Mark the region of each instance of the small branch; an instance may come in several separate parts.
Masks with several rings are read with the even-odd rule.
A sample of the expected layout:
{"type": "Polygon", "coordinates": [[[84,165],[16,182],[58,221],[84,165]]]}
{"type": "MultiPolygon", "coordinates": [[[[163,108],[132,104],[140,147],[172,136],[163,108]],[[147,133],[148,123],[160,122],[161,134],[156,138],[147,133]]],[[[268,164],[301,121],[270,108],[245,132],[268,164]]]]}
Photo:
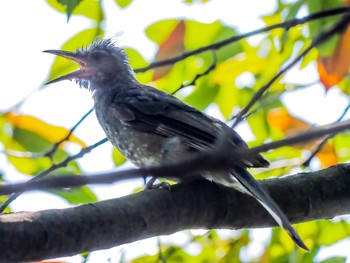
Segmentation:
{"type": "Polygon", "coordinates": [[[188,87],[196,84],[197,80],[202,77],[209,74],[210,72],[216,68],[217,58],[215,52],[213,52],[213,61],[209,67],[208,66],[207,70],[202,73],[197,74],[191,82],[184,84],[182,82],[181,86],[171,93],[173,95],[177,93],[180,90],[186,87],[188,87]]]}
{"type": "Polygon", "coordinates": [[[72,135],[74,131],[82,122],[93,110],[93,108],[92,108],[71,128],[66,136],[52,145],[51,149],[45,152],[27,152],[11,150],[4,150],[0,151],[0,153],[2,153],[6,155],[21,158],[30,158],[34,159],[45,157],[49,157],[52,161],[52,158],[55,153],[61,144],[69,140],[70,136],[72,135]]]}
{"type": "Polygon", "coordinates": [[[238,35],[210,45],[202,47],[192,51],[186,52],[178,56],[163,60],[152,63],[145,67],[141,68],[135,69],[135,73],[145,72],[153,68],[160,67],[175,63],[185,59],[192,56],[211,50],[217,50],[227,45],[245,38],[275,29],[280,28],[284,28],[287,30],[292,27],[308,22],[326,17],[333,16],[348,12],[350,11],[350,8],[344,7],[324,11],[312,14],[299,19],[299,18],[292,19],[284,22],[267,27],[261,28],[244,34],[238,35]]]}
{"type": "Polygon", "coordinates": [[[62,139],[54,144],[52,148],[43,154],[44,157],[49,157],[51,160],[54,154],[57,150],[60,145],[66,141],[68,141],[70,137],[73,133],[76,128],[91,114],[94,109],[95,108],[91,108],[88,112],[84,114],[84,116],[72,127],[67,135],[62,139]]]}
{"type": "MultiPolygon", "coordinates": [[[[41,181],[39,179],[43,178],[52,172],[60,168],[67,167],[68,163],[72,161],[82,157],[86,154],[90,152],[90,151],[108,141],[108,139],[106,138],[88,147],[83,149],[78,153],[74,155],[68,157],[59,163],[58,164],[54,164],[50,167],[44,171],[38,174],[34,177],[27,182],[29,183],[37,182],[41,181]]],[[[24,191],[18,191],[10,197],[3,203],[1,204],[0,209],[0,213],[2,213],[6,208],[9,205],[21,195],[24,191]]]]}
{"type": "MultiPolygon", "coordinates": [[[[327,128],[320,128],[300,134],[284,139],[248,149],[235,148],[231,149],[231,143],[225,143],[226,139],[219,140],[219,145],[214,150],[191,155],[180,161],[175,163],[167,164],[160,166],[154,166],[144,167],[137,169],[131,169],[124,171],[115,171],[86,176],[74,176],[70,175],[48,178],[44,180],[37,180],[40,175],[27,182],[5,185],[0,185],[0,195],[5,195],[13,193],[21,193],[31,190],[76,187],[89,184],[107,184],[137,178],[143,178],[144,176],[181,178],[186,175],[206,171],[216,172],[224,170],[237,165],[243,160],[248,160],[259,153],[264,152],[284,146],[297,144],[330,134],[335,134],[350,128],[350,121],[346,121],[327,128]]],[[[5,204],[0,209],[9,204],[5,204]]],[[[66,163],[70,162],[67,159],[66,163]]]]}
{"type": "Polygon", "coordinates": [[[232,125],[233,129],[238,123],[242,121],[251,108],[261,97],[272,85],[272,84],[291,68],[303,57],[308,53],[315,47],[323,43],[335,34],[343,30],[345,26],[349,24],[350,20],[350,15],[346,15],[330,28],[319,34],[306,49],[289,63],[283,68],[266,84],[257,91],[247,105],[234,117],[236,119],[232,125]]]}
{"type": "MultiPolygon", "coordinates": [[[[311,154],[301,165],[305,167],[308,167],[311,161],[317,154],[327,142],[330,139],[334,137],[334,135],[327,135],[319,144],[316,148],[311,154]]],[[[336,123],[339,123],[345,116],[349,110],[350,108],[350,102],[347,107],[346,107],[341,115],[336,121],[336,123]]]]}

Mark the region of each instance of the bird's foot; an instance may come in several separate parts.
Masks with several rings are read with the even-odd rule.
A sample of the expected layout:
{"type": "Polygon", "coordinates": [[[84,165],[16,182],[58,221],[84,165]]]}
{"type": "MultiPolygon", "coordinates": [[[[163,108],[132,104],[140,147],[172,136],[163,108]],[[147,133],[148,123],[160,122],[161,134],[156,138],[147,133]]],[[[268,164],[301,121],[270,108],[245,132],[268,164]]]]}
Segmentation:
{"type": "Polygon", "coordinates": [[[165,188],[169,190],[170,190],[170,184],[166,182],[162,182],[157,184],[154,184],[157,179],[158,178],[153,177],[146,183],[145,190],[157,189],[164,188],[165,188]]]}

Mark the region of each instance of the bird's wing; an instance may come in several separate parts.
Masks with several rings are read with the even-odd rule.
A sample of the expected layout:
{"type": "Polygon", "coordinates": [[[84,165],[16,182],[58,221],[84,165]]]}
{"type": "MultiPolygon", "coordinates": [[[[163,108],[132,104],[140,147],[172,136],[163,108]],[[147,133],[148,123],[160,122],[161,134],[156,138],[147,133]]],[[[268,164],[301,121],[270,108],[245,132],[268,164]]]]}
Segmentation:
{"type": "MultiPolygon", "coordinates": [[[[212,148],[218,136],[224,132],[229,132],[232,136],[232,144],[238,147],[247,147],[247,145],[235,131],[222,122],[203,113],[168,94],[147,86],[142,86],[138,88],[130,88],[123,94],[118,94],[112,102],[113,112],[120,121],[132,128],[145,132],[154,133],[164,137],[177,137],[182,141],[194,149],[201,151],[212,148]]],[[[247,162],[247,166],[254,166],[259,167],[268,165],[268,162],[259,155],[247,162]]]]}
{"type": "MultiPolygon", "coordinates": [[[[124,94],[120,94],[113,100],[113,112],[120,121],[133,128],[144,132],[155,133],[165,137],[178,137],[183,141],[195,149],[202,150],[210,148],[215,142],[216,137],[223,129],[218,121],[185,104],[174,97],[160,91],[147,87],[143,87],[138,89],[130,89],[124,94]]],[[[239,143],[243,142],[238,135],[239,143]]]]}

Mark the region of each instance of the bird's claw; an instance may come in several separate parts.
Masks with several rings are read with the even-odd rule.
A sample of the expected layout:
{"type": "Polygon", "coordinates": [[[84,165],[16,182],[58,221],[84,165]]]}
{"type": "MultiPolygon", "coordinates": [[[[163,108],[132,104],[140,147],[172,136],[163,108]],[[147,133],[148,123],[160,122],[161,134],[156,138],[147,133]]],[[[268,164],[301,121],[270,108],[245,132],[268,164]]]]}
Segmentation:
{"type": "Polygon", "coordinates": [[[170,191],[170,184],[166,182],[163,182],[156,184],[153,183],[158,179],[154,177],[150,179],[147,183],[145,187],[145,190],[158,189],[165,188],[170,191]]]}

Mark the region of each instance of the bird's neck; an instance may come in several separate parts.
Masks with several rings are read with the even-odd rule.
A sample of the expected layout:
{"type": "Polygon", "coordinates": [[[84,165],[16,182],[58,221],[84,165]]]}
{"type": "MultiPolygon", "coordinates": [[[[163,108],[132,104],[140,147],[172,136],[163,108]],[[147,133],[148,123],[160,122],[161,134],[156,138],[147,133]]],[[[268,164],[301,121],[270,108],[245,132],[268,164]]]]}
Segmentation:
{"type": "Polygon", "coordinates": [[[95,103],[99,103],[100,102],[104,103],[105,100],[108,100],[118,94],[137,87],[140,85],[136,79],[135,78],[127,79],[124,78],[119,80],[117,79],[113,81],[114,82],[107,85],[97,85],[93,83],[91,83],[91,87],[90,89],[92,93],[95,103]]]}
{"type": "Polygon", "coordinates": [[[105,91],[106,90],[118,89],[122,86],[132,86],[136,84],[134,83],[138,83],[134,75],[130,72],[127,73],[116,74],[112,76],[114,77],[108,78],[102,78],[98,76],[89,80],[89,84],[87,85],[89,90],[94,93],[97,91],[101,90],[105,91]]]}

